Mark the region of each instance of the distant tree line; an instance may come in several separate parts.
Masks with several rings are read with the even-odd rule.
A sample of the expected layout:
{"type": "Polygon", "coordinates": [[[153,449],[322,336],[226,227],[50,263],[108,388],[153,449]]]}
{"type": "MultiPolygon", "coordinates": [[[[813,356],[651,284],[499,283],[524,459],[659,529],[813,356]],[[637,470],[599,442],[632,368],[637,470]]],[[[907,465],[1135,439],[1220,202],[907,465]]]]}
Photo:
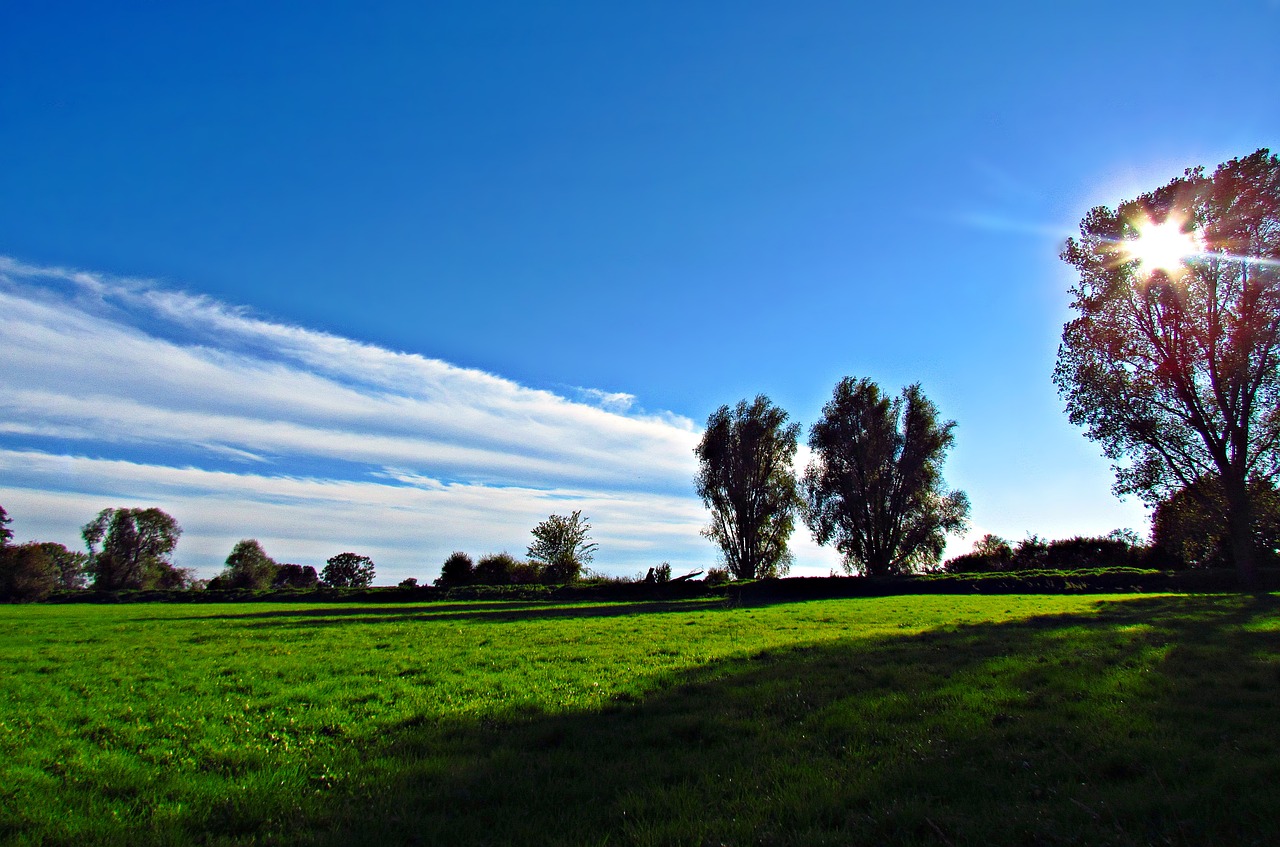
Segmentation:
{"type": "MultiPolygon", "coordinates": [[[[321,572],[308,565],[276,562],[256,539],[243,539],[235,544],[221,573],[206,582],[196,579],[193,570],[174,566],[171,557],[183,530],[171,516],[157,508],[108,508],[81,529],[88,553],[72,551],[60,544],[42,541],[13,546],[10,515],[0,506],[0,600],[38,601],[57,589],[133,590],[152,589],[176,590],[365,588],[371,585],[377,572],[371,557],[345,551],[328,559],[321,572]]],[[[476,564],[466,553],[454,553],[444,564],[437,586],[485,585],[564,584],[582,580],[598,546],[590,537],[590,521],[578,510],[568,515],[552,515],[534,527],[524,561],[505,552],[483,556],[476,564]]],[[[416,587],[416,578],[402,581],[401,587],[416,587]]],[[[668,580],[671,568],[664,564],[659,571],[668,580]]]]}

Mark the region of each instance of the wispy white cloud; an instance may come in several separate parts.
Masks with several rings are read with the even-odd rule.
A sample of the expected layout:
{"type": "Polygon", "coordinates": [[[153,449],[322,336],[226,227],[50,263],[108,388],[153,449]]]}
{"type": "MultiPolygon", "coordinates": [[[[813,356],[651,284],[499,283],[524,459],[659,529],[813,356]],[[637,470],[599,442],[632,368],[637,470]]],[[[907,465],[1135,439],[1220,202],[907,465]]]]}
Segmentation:
{"type": "MultiPolygon", "coordinates": [[[[148,283],[65,269],[32,267],[0,256],[0,365],[7,385],[0,397],[0,493],[20,533],[75,544],[77,527],[106,505],[156,505],[172,512],[186,528],[179,559],[209,575],[240,537],[258,537],[278,558],[317,564],[341,549],[358,548],[379,560],[383,581],[409,575],[430,579],[450,550],[523,552],[531,525],[548,514],[582,509],[592,518],[602,566],[632,573],[663,560],[693,568],[714,563],[714,549],[698,533],[706,517],[692,490],[698,426],[679,415],[642,412],[631,394],[578,388],[575,399],[525,387],[498,376],[262,318],[214,300],[148,283]]],[[[834,558],[814,547],[799,562],[824,573],[834,558]]],[[[797,534],[798,548],[813,547],[797,534]]]]}

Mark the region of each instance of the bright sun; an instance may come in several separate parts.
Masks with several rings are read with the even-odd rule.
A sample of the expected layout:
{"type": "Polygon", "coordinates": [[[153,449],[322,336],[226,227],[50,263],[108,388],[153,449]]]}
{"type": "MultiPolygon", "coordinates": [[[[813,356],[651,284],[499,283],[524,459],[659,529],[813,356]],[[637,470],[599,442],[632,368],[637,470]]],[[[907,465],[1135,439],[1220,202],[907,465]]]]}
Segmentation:
{"type": "Polygon", "coordinates": [[[1197,233],[1183,231],[1184,221],[1171,217],[1160,223],[1148,220],[1138,225],[1136,238],[1122,242],[1122,249],[1128,259],[1138,259],[1140,273],[1148,276],[1158,269],[1172,275],[1184,270],[1184,260],[1201,252],[1203,248],[1197,233]]]}

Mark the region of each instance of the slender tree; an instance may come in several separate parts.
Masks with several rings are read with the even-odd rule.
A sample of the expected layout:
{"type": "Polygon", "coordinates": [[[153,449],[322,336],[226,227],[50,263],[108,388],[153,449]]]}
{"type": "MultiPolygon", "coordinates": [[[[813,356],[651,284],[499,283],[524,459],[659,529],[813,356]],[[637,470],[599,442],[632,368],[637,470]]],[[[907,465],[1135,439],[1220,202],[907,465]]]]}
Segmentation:
{"type": "Polygon", "coordinates": [[[819,544],[834,542],[847,571],[875,575],[910,572],[940,560],[947,533],[964,531],[970,505],[964,492],[945,490],[941,468],[953,440],[954,421],[939,422],[937,407],[924,396],[918,384],[906,387],[898,399],[889,399],[871,380],[846,378],[835,387],[833,399],[824,406],[822,418],[812,426],[809,444],[815,456],[804,473],[805,517],[819,544]]]}
{"type": "Polygon", "coordinates": [[[733,408],[722,406],[709,416],[704,434],[695,451],[701,466],[695,481],[696,490],[711,513],[711,523],[702,533],[720,547],[726,565],[736,579],[752,579],[785,575],[792,559],[787,545],[800,503],[793,463],[798,444],[799,424],[787,424],[788,414],[761,394],[749,404],[742,400],[733,408]]]}
{"type": "Polygon", "coordinates": [[[1280,159],[1263,149],[1223,164],[1210,176],[1197,167],[1162,187],[1112,208],[1096,207],[1082,220],[1079,239],[1069,239],[1061,257],[1079,271],[1079,282],[1071,291],[1077,316],[1065,326],[1054,378],[1070,416],[1115,464],[1117,495],[1136,494],[1154,506],[1181,491],[1188,491],[1223,528],[1229,555],[1245,585],[1255,582],[1256,541],[1252,536],[1253,491],[1280,475],[1280,159]]]}

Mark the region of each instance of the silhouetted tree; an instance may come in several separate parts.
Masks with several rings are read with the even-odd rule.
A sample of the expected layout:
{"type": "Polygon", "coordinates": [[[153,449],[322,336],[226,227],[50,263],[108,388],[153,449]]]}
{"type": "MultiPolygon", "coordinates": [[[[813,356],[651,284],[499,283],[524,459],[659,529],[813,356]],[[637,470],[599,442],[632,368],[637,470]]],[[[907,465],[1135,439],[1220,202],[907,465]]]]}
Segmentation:
{"type": "Polygon", "coordinates": [[[89,551],[89,569],[94,578],[94,587],[100,589],[130,589],[160,587],[183,587],[189,583],[189,576],[173,566],[169,559],[181,533],[181,529],[173,518],[159,509],[110,508],[104,510],[81,531],[89,551]]]}
{"type": "Polygon", "coordinates": [[[532,529],[533,541],[527,549],[527,558],[544,566],[543,577],[548,582],[572,582],[578,578],[584,565],[592,561],[598,545],[590,541],[590,522],[582,516],[581,510],[576,510],[569,516],[552,514],[532,529]]]}
{"type": "Polygon", "coordinates": [[[226,560],[226,568],[219,578],[219,587],[232,588],[264,589],[270,587],[275,581],[279,567],[275,561],[267,555],[259,542],[253,539],[245,539],[236,543],[226,560]]]}
{"type": "Polygon", "coordinates": [[[696,490],[711,513],[711,524],[701,533],[719,546],[728,569],[738,580],[779,576],[787,573],[792,558],[786,545],[794,528],[795,513],[800,504],[793,462],[798,445],[799,424],[787,424],[788,415],[762,394],[749,404],[743,399],[731,410],[726,404],[710,415],[702,438],[695,450],[701,465],[695,481],[696,490]]]}
{"type": "Polygon", "coordinates": [[[1079,271],[1080,281],[1071,291],[1078,316],[1065,326],[1054,377],[1072,422],[1081,426],[1115,463],[1117,494],[1136,494],[1154,506],[1183,489],[1199,500],[1198,480],[1212,478],[1220,485],[1223,532],[1229,554],[1244,584],[1256,581],[1251,487],[1260,481],[1274,481],[1280,471],[1280,159],[1263,149],[1220,165],[1210,177],[1198,167],[1164,186],[1111,209],[1096,207],[1081,222],[1081,237],[1068,241],[1061,257],[1079,271]],[[1147,259],[1147,248],[1158,235],[1174,245],[1162,261],[1147,259]]]}
{"type": "Polygon", "coordinates": [[[953,440],[954,421],[939,423],[937,407],[924,396],[918,384],[903,389],[900,397],[891,401],[871,380],[846,378],[836,386],[832,400],[824,406],[821,419],[812,426],[809,443],[814,456],[804,475],[805,517],[819,544],[834,542],[847,572],[858,570],[867,575],[902,573],[936,563],[941,557],[947,533],[965,530],[970,503],[962,491],[946,491],[940,470],[953,440]]]}
{"type": "Polygon", "coordinates": [[[9,526],[12,520],[3,507],[0,507],[0,547],[7,546],[11,541],[13,537],[13,533],[9,526]]]}
{"type": "Polygon", "coordinates": [[[322,581],[328,586],[361,588],[370,586],[375,575],[374,563],[369,557],[348,552],[344,552],[328,559],[320,575],[322,581]]]}
{"type": "Polygon", "coordinates": [[[28,602],[43,599],[58,585],[59,571],[38,542],[19,545],[5,545],[0,548],[0,601],[13,602],[28,602]]]}
{"type": "Polygon", "coordinates": [[[470,584],[473,580],[475,567],[472,558],[464,552],[455,551],[447,558],[443,564],[440,577],[435,580],[436,585],[442,587],[450,587],[470,584]]]}

